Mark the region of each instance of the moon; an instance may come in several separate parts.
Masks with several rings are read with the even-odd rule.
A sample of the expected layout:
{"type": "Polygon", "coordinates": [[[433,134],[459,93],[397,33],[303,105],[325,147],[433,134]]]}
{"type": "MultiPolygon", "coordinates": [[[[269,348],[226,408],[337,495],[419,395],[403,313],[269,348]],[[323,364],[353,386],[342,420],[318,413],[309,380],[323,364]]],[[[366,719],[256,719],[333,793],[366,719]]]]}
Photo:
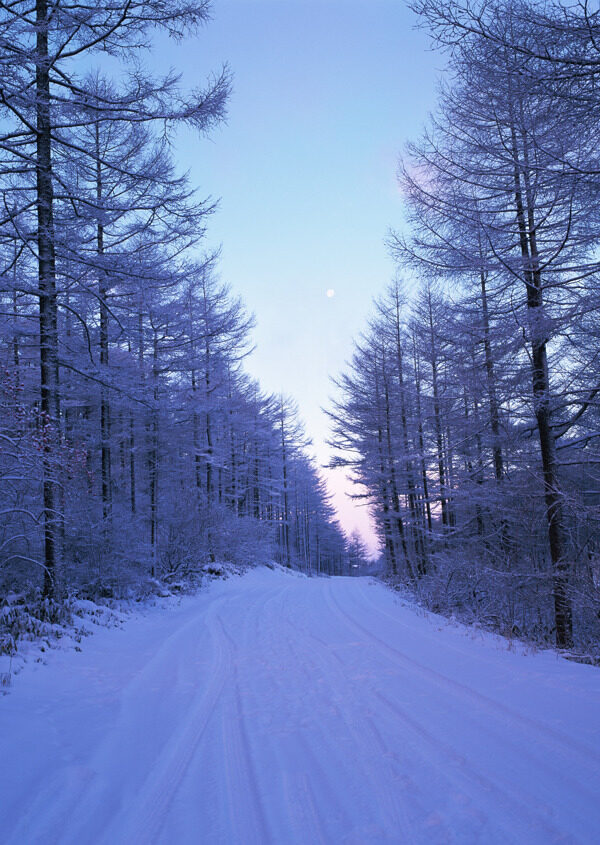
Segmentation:
{"type": "Polygon", "coordinates": [[[331,288],[326,290],[326,296],[329,298],[333,298],[335,294],[335,290],[331,288]]]}

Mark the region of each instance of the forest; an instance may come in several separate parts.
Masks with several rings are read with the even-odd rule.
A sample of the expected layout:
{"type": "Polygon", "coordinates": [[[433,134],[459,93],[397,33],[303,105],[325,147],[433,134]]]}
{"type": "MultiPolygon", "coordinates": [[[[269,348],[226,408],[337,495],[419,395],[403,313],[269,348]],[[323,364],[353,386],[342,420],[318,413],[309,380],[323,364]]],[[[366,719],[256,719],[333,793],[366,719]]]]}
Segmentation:
{"type": "MultiPolygon", "coordinates": [[[[0,593],[8,619],[16,603],[49,620],[68,596],[115,597],[139,594],[198,574],[215,563],[272,560],[311,574],[347,574],[366,558],[361,539],[344,535],[293,398],[265,393],[243,366],[252,349],[253,318],[219,272],[219,255],[204,245],[216,199],[202,196],[176,162],[174,138],[181,127],[206,137],[225,120],[232,79],[228,67],[215,70],[202,87],[189,87],[179,74],[153,75],[143,63],[157,33],[177,39],[203,33],[212,11],[207,0],[78,3],[20,0],[0,8],[0,498],[0,593]]],[[[332,381],[331,467],[345,467],[376,526],[386,578],[429,608],[516,637],[586,653],[596,652],[600,636],[600,387],[599,204],[600,14],[581,4],[415,0],[413,10],[446,64],[437,106],[422,134],[406,147],[397,172],[406,221],[392,221],[386,244],[398,269],[381,295],[344,371],[332,381]]]]}
{"type": "Polygon", "coordinates": [[[123,596],[151,590],[156,581],[172,583],[216,562],[271,559],[312,572],[336,572],[347,562],[346,543],[313,460],[295,404],[289,397],[268,395],[244,372],[244,360],[252,348],[253,319],[219,274],[217,257],[203,246],[214,199],[201,198],[174,161],[173,135],[181,125],[207,136],[225,117],[231,78],[227,67],[213,74],[201,89],[186,88],[178,75],[153,76],[139,59],[158,31],[178,39],[204,28],[211,10],[206,0],[70,3],[39,0],[2,4],[0,11],[0,322],[0,590],[8,619],[15,604],[26,602],[34,614],[51,618],[67,596],[123,596]]]}
{"type": "Polygon", "coordinates": [[[596,651],[600,635],[600,375],[599,216],[600,160],[598,156],[600,15],[586,4],[417,0],[413,9],[447,64],[436,108],[420,138],[407,145],[397,173],[406,213],[406,226],[389,232],[388,245],[397,263],[397,277],[375,301],[373,314],[345,372],[336,380],[340,393],[331,414],[337,465],[349,466],[361,495],[373,508],[390,578],[432,609],[515,636],[585,652],[596,651]]]}
{"type": "Polygon", "coordinates": [[[0,839],[4,844],[161,843],[168,845],[381,845],[598,843],[600,814],[600,11],[580,0],[0,0],[0,839]],[[441,78],[430,110],[428,72],[441,78]]]}

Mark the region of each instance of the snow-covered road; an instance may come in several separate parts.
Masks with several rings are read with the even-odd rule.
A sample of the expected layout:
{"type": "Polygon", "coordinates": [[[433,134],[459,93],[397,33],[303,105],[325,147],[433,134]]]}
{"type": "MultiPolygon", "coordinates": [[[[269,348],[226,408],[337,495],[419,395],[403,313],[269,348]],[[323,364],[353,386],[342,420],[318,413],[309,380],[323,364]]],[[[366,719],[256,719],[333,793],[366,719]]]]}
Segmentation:
{"type": "Polygon", "coordinates": [[[504,642],[416,613],[386,589],[366,579],[311,579],[260,569],[217,585],[173,609],[153,610],[128,622],[124,630],[102,630],[84,643],[82,652],[54,652],[46,665],[24,670],[0,705],[0,841],[10,843],[146,843],[222,845],[342,843],[598,843],[600,839],[600,670],[560,660],[550,653],[527,655],[508,650],[504,642]]]}

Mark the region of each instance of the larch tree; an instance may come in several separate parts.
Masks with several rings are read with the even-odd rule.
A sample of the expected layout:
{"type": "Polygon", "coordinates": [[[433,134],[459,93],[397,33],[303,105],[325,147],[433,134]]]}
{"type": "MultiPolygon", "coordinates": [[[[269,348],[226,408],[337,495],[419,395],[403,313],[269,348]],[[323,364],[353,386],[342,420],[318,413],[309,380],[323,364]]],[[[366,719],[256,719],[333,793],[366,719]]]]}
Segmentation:
{"type": "MultiPolygon", "coordinates": [[[[57,281],[57,235],[55,212],[60,185],[55,168],[58,149],[65,146],[77,149],[71,130],[81,124],[81,112],[89,103],[88,93],[77,69],[90,57],[104,51],[127,63],[133,52],[147,45],[151,29],[161,29],[179,37],[205,23],[210,9],[207,2],[98,3],[91,5],[36,0],[35,4],[16,2],[0,7],[0,85],[4,130],[2,134],[3,176],[19,186],[10,192],[16,199],[1,224],[11,226],[35,253],[38,279],[37,292],[39,327],[40,373],[40,411],[47,423],[44,444],[43,485],[45,593],[52,596],[59,550],[60,506],[55,462],[61,440],[59,310],[59,293],[57,281]],[[25,220],[34,215],[35,229],[25,220]]],[[[228,85],[225,73],[204,90],[184,95],[174,77],[157,81],[135,69],[130,73],[128,90],[121,96],[94,97],[98,110],[118,111],[120,119],[134,123],[159,120],[165,125],[181,119],[203,132],[222,117],[228,85]]]]}

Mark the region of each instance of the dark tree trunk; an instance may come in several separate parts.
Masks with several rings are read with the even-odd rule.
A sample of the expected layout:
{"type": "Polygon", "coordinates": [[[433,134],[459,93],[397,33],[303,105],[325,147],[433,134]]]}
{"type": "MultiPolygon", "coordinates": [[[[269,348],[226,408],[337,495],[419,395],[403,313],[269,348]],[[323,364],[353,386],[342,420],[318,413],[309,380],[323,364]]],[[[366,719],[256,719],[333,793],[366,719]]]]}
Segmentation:
{"type": "Polygon", "coordinates": [[[104,228],[102,214],[103,192],[100,152],[100,134],[99,125],[96,121],[95,127],[96,179],[96,189],[97,211],[99,218],[97,226],[98,286],[100,317],[100,330],[99,334],[100,352],[100,362],[102,378],[100,415],[101,419],[101,483],[103,518],[105,523],[110,519],[112,508],[112,474],[110,409],[107,386],[109,355],[109,333],[108,324],[109,316],[107,304],[108,285],[106,272],[103,266],[104,250],[104,228]]]}
{"type": "Polygon", "coordinates": [[[550,384],[546,345],[547,341],[543,315],[543,292],[533,210],[533,201],[528,183],[527,146],[524,139],[524,167],[520,164],[515,125],[511,128],[514,159],[515,198],[526,289],[531,338],[533,398],[541,452],[549,543],[553,570],[553,583],[556,641],[558,647],[569,647],[572,643],[572,612],[569,594],[569,580],[570,568],[566,556],[562,493],[559,480],[555,440],[551,426],[550,384]],[[522,178],[525,186],[526,211],[523,198],[522,178]]]}
{"type": "Polygon", "coordinates": [[[394,513],[394,518],[403,553],[408,574],[413,582],[415,579],[415,575],[409,555],[405,535],[404,525],[400,511],[400,498],[398,492],[391,432],[390,406],[389,399],[389,391],[385,373],[384,374],[385,417],[386,433],[386,443],[388,460],[392,505],[394,513]]]}
{"type": "Polygon", "coordinates": [[[284,421],[283,406],[281,409],[281,435],[282,457],[283,491],[283,538],[285,554],[286,566],[291,567],[290,547],[289,526],[289,512],[288,489],[288,473],[284,421]]]}
{"type": "Polygon", "coordinates": [[[15,242],[15,249],[13,269],[13,281],[12,304],[12,315],[15,328],[12,345],[13,349],[13,363],[15,371],[15,377],[18,384],[20,381],[20,366],[19,343],[18,336],[16,330],[18,323],[18,302],[16,286],[17,262],[17,247],[15,242]]]}
{"type": "Polygon", "coordinates": [[[400,300],[397,288],[395,294],[395,306],[396,354],[398,374],[398,380],[400,399],[401,423],[408,493],[409,510],[415,534],[415,546],[418,562],[418,571],[420,575],[425,574],[427,567],[424,526],[417,505],[417,498],[413,467],[413,463],[410,457],[405,390],[402,341],[400,331],[400,300]]]}
{"type": "Polygon", "coordinates": [[[133,413],[130,411],[129,420],[129,463],[130,485],[130,507],[132,515],[136,513],[136,477],[135,454],[135,438],[133,413]]]}
{"type": "Polygon", "coordinates": [[[44,595],[51,598],[54,594],[58,550],[59,516],[58,509],[59,497],[56,477],[60,439],[60,407],[59,388],[57,298],[56,285],[51,144],[50,94],[48,39],[48,0],[36,0],[36,169],[39,321],[40,339],[40,373],[41,413],[47,428],[43,448],[44,583],[44,595]]]}
{"type": "Polygon", "coordinates": [[[485,274],[482,270],[480,276],[482,299],[482,309],[484,340],[484,351],[490,415],[490,422],[493,440],[492,447],[495,476],[497,481],[501,482],[504,474],[503,457],[500,439],[500,433],[499,410],[497,398],[495,371],[490,338],[489,316],[487,296],[487,288],[485,274]]]}
{"type": "Polygon", "coordinates": [[[428,533],[432,534],[432,522],[431,507],[429,497],[428,482],[425,459],[424,440],[421,400],[420,379],[420,368],[417,354],[415,338],[413,336],[413,350],[414,360],[415,382],[416,406],[418,426],[418,441],[419,451],[421,458],[421,477],[427,520],[428,533]]]}
{"type": "Polygon", "coordinates": [[[442,514],[442,525],[447,528],[450,524],[446,491],[446,476],[440,404],[439,398],[437,353],[435,342],[431,296],[430,290],[428,296],[428,310],[430,333],[430,346],[434,408],[434,422],[438,462],[438,470],[440,489],[440,499],[442,514]]]}
{"type": "Polygon", "coordinates": [[[388,488],[388,478],[386,473],[383,440],[383,432],[381,420],[381,401],[377,363],[375,360],[375,390],[376,412],[378,416],[377,425],[378,456],[380,479],[380,485],[383,514],[383,522],[385,542],[391,568],[391,572],[394,577],[398,575],[398,564],[392,520],[390,514],[390,508],[388,488]]]}
{"type": "Polygon", "coordinates": [[[212,497],[212,493],[213,481],[212,477],[213,463],[213,447],[211,421],[210,413],[208,407],[211,391],[209,361],[209,347],[207,340],[206,350],[205,386],[207,409],[205,413],[206,458],[206,492],[207,500],[210,504],[212,497]]]}
{"type": "Polygon", "coordinates": [[[156,576],[157,572],[158,550],[158,473],[159,469],[158,462],[158,403],[159,395],[158,372],[158,339],[155,329],[153,345],[153,365],[152,369],[153,385],[153,405],[151,417],[151,426],[150,433],[151,437],[149,458],[150,484],[150,510],[151,528],[152,576],[156,576]]]}
{"type": "Polygon", "coordinates": [[[195,370],[192,369],[191,376],[192,395],[193,407],[194,408],[192,418],[194,457],[195,482],[197,491],[201,491],[203,486],[202,477],[200,435],[200,418],[196,408],[197,401],[196,396],[197,390],[197,386],[195,370]]]}
{"type": "MultiPolygon", "coordinates": [[[[259,460],[257,452],[254,458],[253,494],[253,514],[255,519],[259,520],[261,515],[260,510],[260,489],[259,485],[260,477],[259,460]]],[[[258,444],[256,444],[256,449],[258,449],[258,444]]]]}
{"type": "Polygon", "coordinates": [[[390,516],[389,498],[384,474],[383,451],[383,439],[381,427],[378,430],[378,439],[380,454],[380,466],[381,480],[380,485],[382,501],[383,517],[383,523],[385,544],[388,554],[392,575],[397,577],[398,571],[398,566],[396,550],[390,516]]]}

